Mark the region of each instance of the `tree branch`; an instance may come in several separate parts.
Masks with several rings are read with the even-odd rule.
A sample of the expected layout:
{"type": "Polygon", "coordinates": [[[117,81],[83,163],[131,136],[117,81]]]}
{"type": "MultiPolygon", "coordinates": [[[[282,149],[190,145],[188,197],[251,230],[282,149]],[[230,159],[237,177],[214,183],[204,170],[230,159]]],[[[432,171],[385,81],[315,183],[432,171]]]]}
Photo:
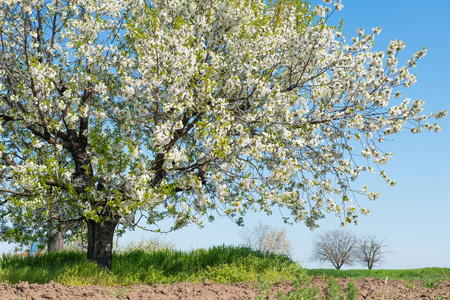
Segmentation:
{"type": "Polygon", "coordinates": [[[30,196],[30,194],[28,194],[24,193],[11,190],[7,189],[0,188],[0,192],[4,192],[13,194],[23,196],[30,196]]]}

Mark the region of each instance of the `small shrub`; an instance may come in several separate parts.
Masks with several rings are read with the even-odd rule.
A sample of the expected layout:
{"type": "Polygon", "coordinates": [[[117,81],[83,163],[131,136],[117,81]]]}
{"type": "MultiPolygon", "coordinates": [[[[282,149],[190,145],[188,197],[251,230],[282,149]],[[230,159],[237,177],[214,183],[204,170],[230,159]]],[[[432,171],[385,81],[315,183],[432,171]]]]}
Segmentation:
{"type": "Polygon", "coordinates": [[[286,228],[276,229],[268,225],[264,225],[260,223],[257,227],[251,228],[246,228],[240,232],[240,236],[244,242],[244,246],[266,253],[270,253],[289,256],[291,255],[292,247],[291,243],[287,238],[287,233],[286,228]]]}
{"type": "Polygon", "coordinates": [[[132,241],[127,244],[122,246],[118,245],[116,248],[115,252],[119,253],[123,253],[136,251],[151,252],[158,251],[175,250],[175,245],[171,242],[165,241],[158,237],[154,237],[149,239],[142,239],[138,242],[134,242],[132,241]]]}

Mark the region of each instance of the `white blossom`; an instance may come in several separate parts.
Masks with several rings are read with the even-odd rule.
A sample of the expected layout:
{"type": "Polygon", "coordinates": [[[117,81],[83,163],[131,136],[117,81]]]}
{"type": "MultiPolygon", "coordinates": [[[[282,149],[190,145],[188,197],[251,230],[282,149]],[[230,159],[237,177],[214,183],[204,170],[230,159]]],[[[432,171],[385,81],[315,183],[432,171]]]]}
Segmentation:
{"type": "MultiPolygon", "coordinates": [[[[363,172],[378,173],[389,186],[397,184],[381,169],[393,156],[379,148],[385,136],[401,132],[405,128],[416,134],[424,128],[435,133],[441,130],[439,124],[427,121],[431,117],[437,119],[447,116],[445,110],[423,116],[424,100],[400,100],[403,90],[416,82],[416,76],[409,72],[426,53],[426,49],[419,50],[405,63],[398,54],[406,46],[401,40],[392,40],[385,51],[374,51],[375,36],[382,30],[376,26],[370,34],[360,29],[357,36],[346,40],[343,33],[327,23],[329,15],[344,8],[341,1],[324,0],[325,6],[311,8],[307,2],[291,1],[269,5],[263,1],[236,1],[226,0],[172,1],[108,0],[100,2],[85,1],[56,7],[50,3],[34,2],[3,1],[0,85],[2,115],[1,140],[3,189],[15,191],[17,196],[8,198],[8,193],[1,194],[8,207],[12,207],[11,225],[25,227],[31,216],[36,216],[35,224],[45,224],[50,213],[44,208],[53,207],[61,220],[116,218],[131,228],[136,213],[143,212],[152,225],[166,218],[173,218],[175,230],[191,223],[200,224],[204,215],[213,221],[216,211],[238,221],[249,210],[263,211],[270,214],[276,205],[290,210],[293,220],[314,228],[325,212],[343,214],[344,224],[357,221],[357,214],[368,214],[368,209],[357,207],[347,195],[376,199],[380,194],[355,185],[363,172]],[[39,17],[42,24],[53,24],[54,17],[63,27],[44,26],[43,42],[37,39],[39,17]]],[[[45,228],[34,225],[32,229],[44,235],[45,228]]]]}

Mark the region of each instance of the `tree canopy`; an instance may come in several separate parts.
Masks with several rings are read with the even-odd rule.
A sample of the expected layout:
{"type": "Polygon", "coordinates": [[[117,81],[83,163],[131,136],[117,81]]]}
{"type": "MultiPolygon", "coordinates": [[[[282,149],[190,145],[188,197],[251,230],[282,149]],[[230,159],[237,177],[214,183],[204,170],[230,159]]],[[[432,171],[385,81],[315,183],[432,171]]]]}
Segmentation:
{"type": "Polygon", "coordinates": [[[428,116],[422,115],[423,100],[400,99],[400,88],[412,85],[417,79],[410,71],[427,50],[420,50],[403,66],[398,65],[397,54],[406,46],[400,40],[393,40],[386,51],[372,51],[374,39],[381,29],[375,28],[369,33],[360,30],[357,37],[347,40],[338,27],[326,25],[328,15],[343,8],[340,1],[312,8],[305,2],[297,0],[264,1],[260,0],[141,1],[137,0],[32,0],[28,1],[0,0],[0,74],[1,228],[3,240],[49,239],[55,231],[69,228],[73,232],[88,226],[88,258],[109,267],[113,233],[118,223],[134,228],[140,215],[146,218],[150,229],[157,230],[159,220],[174,218],[172,231],[193,222],[201,226],[206,218],[212,221],[216,215],[226,215],[241,224],[246,211],[263,211],[270,214],[274,207],[285,207],[291,214],[284,221],[303,222],[312,229],[327,212],[342,215],[344,224],[357,221],[357,215],[369,213],[353,196],[359,194],[373,200],[380,194],[350,185],[362,172],[378,173],[389,184],[395,184],[380,167],[393,156],[378,149],[385,136],[400,132],[405,126],[415,134],[423,128],[439,132],[439,125],[426,123],[427,118],[446,116],[444,110],[428,116]]]}

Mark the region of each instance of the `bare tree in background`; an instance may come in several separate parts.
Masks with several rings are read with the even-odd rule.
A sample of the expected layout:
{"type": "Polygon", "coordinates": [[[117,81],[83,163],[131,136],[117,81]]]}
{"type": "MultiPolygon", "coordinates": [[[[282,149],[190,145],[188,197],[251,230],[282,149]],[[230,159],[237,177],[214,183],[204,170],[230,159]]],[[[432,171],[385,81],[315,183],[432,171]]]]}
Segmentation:
{"type": "Polygon", "coordinates": [[[259,225],[253,228],[247,228],[242,231],[240,235],[244,241],[244,245],[250,248],[264,252],[270,253],[279,254],[290,256],[292,248],[290,241],[287,239],[287,235],[286,228],[277,229],[270,226],[259,223],[259,225]]]}
{"type": "Polygon", "coordinates": [[[360,263],[367,266],[370,271],[374,264],[382,261],[384,255],[390,251],[382,251],[387,247],[384,244],[384,240],[378,239],[373,235],[371,236],[365,236],[359,240],[357,247],[357,258],[360,263]]]}
{"type": "Polygon", "coordinates": [[[344,264],[351,265],[357,261],[356,253],[358,246],[358,239],[351,233],[342,229],[325,231],[325,233],[318,235],[314,242],[313,249],[312,260],[326,262],[331,262],[336,269],[340,269],[344,264]]]}

